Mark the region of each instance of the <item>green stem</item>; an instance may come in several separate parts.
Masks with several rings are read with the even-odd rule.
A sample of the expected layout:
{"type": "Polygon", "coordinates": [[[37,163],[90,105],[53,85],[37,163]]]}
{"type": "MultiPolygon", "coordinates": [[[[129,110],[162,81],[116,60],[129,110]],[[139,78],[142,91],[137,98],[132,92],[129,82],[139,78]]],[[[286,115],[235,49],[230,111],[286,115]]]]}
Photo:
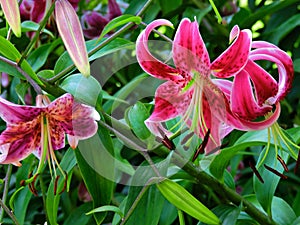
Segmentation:
{"type": "MultiPolygon", "coordinates": [[[[7,170],[5,178],[4,188],[2,198],[1,202],[5,205],[7,199],[8,189],[9,191],[9,186],[12,170],[12,166],[10,163],[7,168],[7,170]]],[[[4,216],[4,212],[5,211],[1,210],[0,221],[1,224],[3,221],[4,216]]],[[[6,211],[4,207],[2,205],[2,208],[6,211]]]]}
{"type": "Polygon", "coordinates": [[[19,64],[6,58],[2,56],[0,56],[0,61],[2,61],[12,66],[17,69],[17,71],[21,73],[31,85],[33,87],[37,94],[42,94],[42,90],[40,86],[24,71],[22,69],[19,65],[21,64],[19,62],[19,64]]]}
{"type": "Polygon", "coordinates": [[[45,27],[47,23],[49,18],[53,12],[55,7],[55,1],[54,1],[49,9],[46,14],[42,21],[41,20],[40,25],[38,29],[35,33],[34,37],[33,37],[28,45],[24,51],[20,59],[18,64],[21,65],[22,61],[26,58],[29,53],[34,45],[37,41],[39,37],[40,33],[44,27],[45,27]]]}
{"type": "MultiPolygon", "coordinates": [[[[122,27],[117,31],[109,37],[96,47],[88,52],[88,56],[90,56],[97,52],[98,51],[112,41],[122,34],[124,32],[131,28],[131,27],[135,25],[135,23],[131,22],[122,27]]],[[[53,84],[75,68],[75,65],[70,65],[60,72],[53,77],[47,80],[48,83],[53,84]]],[[[146,3],[140,10],[136,15],[137,16],[141,16],[147,9],[151,4],[153,0],[148,0],[146,3]]]]}
{"type": "Polygon", "coordinates": [[[120,225],[124,225],[134,211],[136,207],[140,201],[143,196],[150,186],[151,185],[155,183],[160,179],[156,177],[153,178],[149,179],[138,195],[128,211],[120,224],[120,225]]]}
{"type": "Polygon", "coordinates": [[[9,216],[13,221],[15,225],[19,225],[19,223],[14,215],[10,210],[4,203],[0,198],[0,204],[2,208],[3,210],[4,208],[4,210],[9,216]]]}
{"type": "Polygon", "coordinates": [[[213,0],[209,0],[210,3],[217,17],[218,23],[221,24],[222,22],[222,18],[219,12],[218,11],[217,7],[215,5],[213,0]]]}

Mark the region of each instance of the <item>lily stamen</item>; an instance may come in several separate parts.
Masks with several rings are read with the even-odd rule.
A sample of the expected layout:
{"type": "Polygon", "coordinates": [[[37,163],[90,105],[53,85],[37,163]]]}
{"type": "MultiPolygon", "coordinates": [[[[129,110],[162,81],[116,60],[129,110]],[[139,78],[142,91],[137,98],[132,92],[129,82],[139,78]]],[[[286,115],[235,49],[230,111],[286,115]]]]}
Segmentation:
{"type": "Polygon", "coordinates": [[[249,165],[250,167],[254,173],[261,183],[264,183],[264,181],[259,172],[251,161],[250,160],[249,165]]]}
{"type": "Polygon", "coordinates": [[[276,175],[282,178],[282,179],[286,179],[289,178],[285,175],[270,167],[265,164],[264,163],[264,167],[276,175]]]}
{"type": "Polygon", "coordinates": [[[277,158],[283,167],[286,172],[290,171],[289,170],[283,159],[278,155],[277,154],[277,158]]]}
{"type": "Polygon", "coordinates": [[[204,137],[202,142],[197,149],[197,150],[194,155],[192,159],[193,163],[195,161],[199,154],[203,154],[205,152],[205,148],[207,145],[210,135],[210,129],[208,129],[208,130],[204,137]]]}

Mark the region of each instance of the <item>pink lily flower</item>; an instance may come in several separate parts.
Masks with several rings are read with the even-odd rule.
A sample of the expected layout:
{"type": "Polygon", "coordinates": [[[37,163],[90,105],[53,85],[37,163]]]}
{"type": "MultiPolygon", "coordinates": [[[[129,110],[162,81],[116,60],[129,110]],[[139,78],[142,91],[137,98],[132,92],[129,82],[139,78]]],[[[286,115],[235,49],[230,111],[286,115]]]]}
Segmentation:
{"type": "Polygon", "coordinates": [[[237,41],[243,33],[247,33],[248,35],[246,40],[247,44],[237,52],[227,50],[212,63],[211,68],[215,76],[222,78],[234,77],[233,82],[226,80],[216,80],[215,83],[220,87],[227,97],[230,102],[230,107],[235,119],[240,122],[235,124],[237,128],[243,130],[252,130],[263,129],[270,126],[276,122],[280,114],[280,106],[279,101],[283,99],[291,88],[293,77],[293,64],[291,58],[283,51],[273,44],[263,41],[252,41],[251,31],[247,30],[241,30],[236,25],[232,30],[230,36],[230,41],[234,40],[237,41]],[[278,69],[278,73],[279,77],[278,82],[266,71],[254,61],[265,60],[275,63],[278,69]],[[238,55],[243,55],[245,60],[241,60],[239,67],[234,68],[233,63],[238,55]],[[259,123],[251,121],[263,116],[267,116],[259,123]],[[275,112],[273,112],[273,106],[277,106],[275,112]]]}
{"type": "MultiPolygon", "coordinates": [[[[36,100],[37,106],[27,106],[14,104],[0,97],[0,117],[6,122],[7,126],[0,136],[0,164],[13,164],[17,166],[21,166],[20,161],[32,153],[41,158],[39,168],[41,168],[46,158],[58,164],[53,151],[58,150],[65,146],[65,134],[67,134],[68,142],[72,148],[76,148],[79,140],[87,139],[95,134],[97,130],[97,124],[95,120],[99,120],[100,116],[95,109],[89,106],[76,102],[71,94],[66,94],[51,102],[47,96],[38,95],[36,100]]],[[[38,169],[37,173],[41,172],[38,169]]]]}
{"type": "MultiPolygon", "coordinates": [[[[163,122],[167,121],[181,115],[183,121],[191,130],[203,139],[206,133],[211,132],[207,143],[206,152],[208,153],[219,147],[221,143],[221,139],[233,129],[230,123],[238,123],[234,120],[234,116],[229,110],[229,101],[221,90],[216,84],[220,84],[211,79],[212,70],[209,56],[206,48],[198,29],[198,24],[187,19],[183,19],[180,24],[174,38],[172,51],[175,68],[170,66],[154,57],[150,52],[148,46],[148,38],[151,31],[156,27],[161,25],[172,26],[171,22],[163,19],[159,19],[149,24],[143,32],[138,36],[136,47],[137,60],[144,71],[157,78],[161,79],[168,80],[157,88],[155,95],[155,105],[153,113],[145,122],[147,126],[155,135],[163,137],[163,133],[171,135],[163,126],[163,122]]],[[[229,48],[230,51],[238,52],[248,46],[247,38],[248,34],[244,31],[240,36],[229,48]]],[[[234,73],[241,69],[243,61],[247,61],[247,55],[238,55],[231,62],[234,69],[228,68],[223,72],[234,73]]]]}
{"type": "MultiPolygon", "coordinates": [[[[240,52],[226,51],[218,58],[214,62],[211,66],[215,76],[222,78],[234,77],[233,81],[219,79],[215,80],[215,84],[223,91],[227,99],[230,103],[230,109],[227,115],[227,119],[234,128],[245,131],[254,130],[268,129],[268,141],[265,153],[258,167],[262,166],[264,160],[267,155],[270,148],[270,143],[271,137],[273,137],[277,159],[280,159],[278,154],[278,146],[282,147],[281,143],[285,143],[285,148],[294,159],[297,159],[297,166],[299,161],[299,153],[300,147],[283,132],[277,121],[280,115],[280,102],[287,94],[291,88],[294,75],[293,63],[289,55],[273,44],[263,41],[252,41],[251,32],[247,30],[241,30],[236,25],[232,31],[230,37],[230,41],[235,39],[235,43],[239,39],[243,32],[248,32],[247,44],[240,52]],[[278,81],[273,78],[273,76],[256,63],[257,60],[263,60],[271,62],[275,64],[277,68],[278,77],[278,81]],[[235,68],[232,63],[237,55],[243,55],[246,60],[240,60],[240,67],[235,68]]],[[[281,164],[285,163],[279,160],[281,164]]]]}

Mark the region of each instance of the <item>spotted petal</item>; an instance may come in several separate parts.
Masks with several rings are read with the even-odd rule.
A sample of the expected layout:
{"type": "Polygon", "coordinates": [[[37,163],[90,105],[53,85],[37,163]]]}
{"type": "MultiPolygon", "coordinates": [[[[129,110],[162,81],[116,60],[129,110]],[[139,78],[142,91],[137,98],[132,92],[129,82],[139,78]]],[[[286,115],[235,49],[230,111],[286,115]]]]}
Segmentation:
{"type": "Polygon", "coordinates": [[[0,163],[3,164],[7,164],[11,163],[15,165],[20,165],[19,161],[27,157],[31,153],[36,150],[40,147],[40,141],[41,137],[40,134],[41,130],[40,123],[40,117],[38,117],[31,121],[23,122],[19,122],[15,124],[11,124],[7,126],[6,130],[1,133],[0,138],[0,152],[1,150],[0,163]]]}
{"type": "Polygon", "coordinates": [[[238,74],[235,76],[232,89],[231,100],[231,107],[232,111],[240,117],[247,120],[252,120],[260,116],[263,116],[268,112],[272,110],[272,106],[269,105],[259,106],[254,97],[250,80],[249,75],[246,71],[243,70],[238,74]]]}
{"type": "MultiPolygon", "coordinates": [[[[47,112],[49,116],[49,120],[51,131],[51,135],[53,147],[54,150],[64,147],[64,133],[67,133],[68,135],[76,137],[79,140],[88,138],[92,136],[96,133],[97,129],[97,124],[94,120],[99,120],[100,118],[99,114],[92,107],[85,105],[76,102],[71,94],[65,94],[51,103],[47,108],[47,112]]],[[[73,144],[75,140],[72,139],[73,144]]],[[[77,147],[73,145],[72,147],[77,147]]]]}
{"type": "Polygon", "coordinates": [[[171,81],[167,81],[158,87],[155,94],[155,105],[153,113],[151,115],[145,122],[148,128],[154,133],[158,136],[162,136],[157,129],[157,126],[153,126],[152,123],[160,123],[174,118],[178,116],[183,114],[187,109],[190,103],[192,94],[194,89],[189,89],[184,92],[179,85],[171,81]]]}
{"type": "Polygon", "coordinates": [[[272,97],[277,96],[276,95],[278,91],[278,85],[275,79],[268,73],[262,68],[251,60],[250,59],[245,67],[245,70],[249,75],[252,81],[255,88],[255,92],[257,101],[259,106],[260,105],[265,104],[268,99],[272,97]]]}
{"type": "Polygon", "coordinates": [[[188,19],[183,19],[180,23],[174,39],[173,46],[173,56],[174,62],[177,68],[179,68],[184,71],[189,72],[193,70],[198,71],[201,75],[206,77],[210,75],[210,69],[209,71],[210,61],[209,56],[206,48],[201,36],[198,28],[198,24],[196,21],[192,22],[188,19]]]}
{"type": "Polygon", "coordinates": [[[263,42],[259,42],[259,44],[255,43],[254,47],[260,47],[267,46],[264,48],[259,48],[252,51],[249,57],[252,60],[268,60],[272,62],[276,63],[278,69],[279,77],[278,86],[278,90],[277,94],[274,98],[273,102],[270,103],[274,104],[277,101],[279,101],[286,96],[286,95],[291,88],[294,75],[293,63],[291,58],[283,51],[276,47],[272,47],[267,43],[263,42]]]}
{"type": "Polygon", "coordinates": [[[240,31],[238,26],[235,26],[232,30],[230,36],[230,41],[235,39],[231,46],[225,51],[216,59],[212,63],[210,68],[213,72],[216,77],[223,78],[227,78],[233,76],[243,69],[247,62],[251,47],[251,42],[252,34],[250,30],[244,30],[240,31]]]}
{"type": "Polygon", "coordinates": [[[9,124],[11,123],[14,124],[21,122],[25,122],[34,120],[37,116],[41,114],[41,113],[44,109],[42,107],[40,108],[32,106],[24,106],[15,104],[8,101],[0,97],[0,116],[3,120],[9,124]]]}
{"type": "Polygon", "coordinates": [[[145,30],[141,33],[137,39],[136,46],[136,51],[137,59],[142,69],[151,75],[157,78],[166,80],[175,81],[179,81],[183,79],[180,75],[179,77],[179,72],[178,70],[174,68],[169,66],[156,58],[150,53],[148,46],[148,39],[150,34],[156,27],[164,25],[165,26],[173,26],[172,23],[167,20],[161,19],[154,21],[147,26],[145,30]]]}

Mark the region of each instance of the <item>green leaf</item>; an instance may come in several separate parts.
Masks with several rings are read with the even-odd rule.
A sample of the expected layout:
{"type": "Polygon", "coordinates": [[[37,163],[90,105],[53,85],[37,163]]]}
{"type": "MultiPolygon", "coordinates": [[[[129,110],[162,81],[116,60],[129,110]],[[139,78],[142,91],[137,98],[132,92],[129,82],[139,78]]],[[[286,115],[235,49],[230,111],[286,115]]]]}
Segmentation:
{"type": "MultiPolygon", "coordinates": [[[[286,202],[282,199],[278,197],[274,196],[272,203],[272,210],[273,220],[279,225],[283,225],[292,224],[297,218],[294,212],[288,203],[286,202]]],[[[262,207],[261,206],[256,198],[256,195],[253,194],[253,195],[244,196],[246,200],[247,200],[250,202],[259,209],[263,211],[262,207]]]]}
{"type": "Polygon", "coordinates": [[[127,14],[124,14],[120,16],[115,18],[108,23],[104,28],[101,33],[100,37],[97,39],[99,40],[103,38],[104,36],[118,27],[128,23],[132,22],[136,24],[140,24],[141,22],[141,17],[137,16],[135,16],[127,14]]]}
{"type": "Polygon", "coordinates": [[[119,208],[115,206],[109,205],[105,205],[107,206],[102,206],[94,209],[90,211],[87,213],[85,214],[88,215],[99,212],[104,212],[111,211],[116,213],[120,215],[121,219],[122,218],[124,217],[123,213],[120,208],[119,208]]]}
{"type": "MultiPolygon", "coordinates": [[[[265,130],[253,131],[251,131],[247,132],[243,135],[235,142],[233,146],[228,147],[221,150],[219,154],[215,157],[210,165],[210,172],[218,179],[223,181],[224,171],[228,165],[232,157],[233,157],[237,154],[242,154],[241,150],[245,150],[248,147],[255,146],[259,146],[266,145],[268,141],[268,132],[266,128],[265,130]]],[[[294,157],[295,153],[291,153],[289,149],[289,147],[295,152],[298,150],[294,148],[296,147],[291,146],[287,147],[280,139],[280,144],[285,152],[289,153],[291,157],[294,157]]],[[[289,136],[289,131],[281,130],[287,138],[294,142],[293,138],[289,136]]],[[[273,137],[271,137],[270,140],[271,145],[275,144],[274,143],[273,137]]]]}
{"type": "MultiPolygon", "coordinates": [[[[273,197],[275,193],[275,191],[280,180],[280,177],[269,171],[262,165],[257,169],[264,180],[264,183],[260,182],[258,178],[254,175],[254,190],[256,194],[258,200],[266,212],[271,216],[271,208],[273,197]]],[[[282,173],[284,169],[283,168],[281,164],[277,161],[276,156],[276,152],[274,146],[270,146],[270,150],[269,148],[268,150],[266,146],[263,151],[262,151],[258,160],[257,165],[260,165],[262,160],[264,161],[262,163],[267,165],[275,169],[279,172],[282,173]],[[267,158],[264,158],[266,151],[268,151],[266,157],[267,158]]],[[[284,152],[281,152],[281,158],[286,162],[288,158],[288,154],[284,152]]]]}
{"type": "Polygon", "coordinates": [[[185,189],[174,181],[167,179],[163,179],[162,181],[156,184],[157,187],[167,200],[179,209],[185,212],[191,216],[205,223],[210,224],[220,224],[220,222],[217,216],[204,205],[199,201],[185,189]]]}
{"type": "Polygon", "coordinates": [[[269,39],[269,41],[276,45],[278,45],[280,40],[284,37],[289,33],[292,32],[294,28],[300,25],[300,15],[298,14],[296,14],[288,19],[275,29],[273,29],[271,35],[269,39]]]}
{"type": "MultiPolygon", "coordinates": [[[[270,3],[272,4],[265,5],[261,7],[253,13],[249,15],[246,17],[239,17],[240,19],[238,22],[241,28],[248,28],[252,26],[255,22],[263,18],[267,15],[273,14],[274,13],[289,6],[294,4],[298,2],[298,0],[287,0],[283,1],[277,1],[270,3]]],[[[234,20],[233,19],[232,24],[234,20]]]]}
{"type": "Polygon", "coordinates": [[[138,101],[135,105],[129,108],[128,113],[128,119],[130,126],[137,137],[143,140],[144,140],[150,137],[151,133],[146,126],[144,122],[150,115],[148,110],[144,105],[144,104],[138,101]]]}
{"type": "MultiPolygon", "coordinates": [[[[89,54],[89,61],[91,61],[104,56],[121,50],[127,48],[134,49],[135,47],[134,43],[132,43],[129,41],[125,39],[119,38],[114,39],[114,40],[107,44],[99,50],[90,55],[90,52],[97,48],[105,39],[104,37],[101,41],[97,42],[97,40],[96,39],[92,40],[86,42],[86,47],[89,54]]],[[[70,57],[67,51],[65,51],[59,58],[55,63],[54,72],[55,75],[61,72],[67,67],[68,67],[74,64],[70,57]]]]}
{"type": "MultiPolygon", "coordinates": [[[[54,195],[54,187],[55,179],[52,179],[52,180],[49,186],[46,197],[46,210],[48,219],[51,225],[57,225],[57,216],[60,198],[59,194],[54,195]]],[[[74,150],[70,148],[69,148],[67,152],[65,153],[63,158],[60,164],[61,167],[68,175],[76,164],[76,160],[74,154],[74,150]]],[[[62,175],[59,170],[56,170],[57,174],[62,178],[58,180],[57,187],[58,192],[63,189],[65,182],[62,175]]]]}
{"type": "Polygon", "coordinates": [[[15,86],[15,90],[19,98],[24,105],[25,105],[25,96],[28,92],[29,87],[30,87],[29,83],[20,83],[15,86]]]}
{"type": "MultiPolygon", "coordinates": [[[[6,40],[4,37],[0,36],[0,54],[12,61],[18,63],[21,57],[21,54],[10,41],[6,40]]],[[[27,74],[39,84],[41,85],[43,84],[36,75],[29,63],[25,60],[23,60],[20,66],[27,74]]],[[[12,73],[7,72],[9,71],[3,70],[0,71],[6,72],[11,75],[15,75],[24,79],[24,77],[20,72],[15,69],[11,70],[12,73]]],[[[4,66],[5,69],[7,69],[9,68],[4,66]]],[[[3,62],[1,61],[1,64],[5,62],[3,62]]]]}
{"type": "MultiPolygon", "coordinates": [[[[101,87],[99,83],[93,76],[85,77],[80,74],[76,74],[69,76],[65,79],[63,81],[60,85],[61,88],[70,93],[77,99],[89,105],[94,106],[95,106],[98,98],[101,92],[101,87]]],[[[101,100],[101,95],[100,98],[101,100]]]]}
{"type": "Polygon", "coordinates": [[[182,0],[174,0],[171,2],[169,1],[159,0],[159,3],[161,7],[162,11],[164,15],[174,10],[180,6],[181,6],[182,2],[182,0]]]}
{"type": "Polygon", "coordinates": [[[31,52],[27,59],[28,63],[29,63],[34,71],[36,71],[40,69],[45,63],[47,60],[49,55],[58,45],[62,43],[61,39],[56,39],[54,42],[42,45],[38,47],[38,48],[31,52]]]}
{"type": "Polygon", "coordinates": [[[74,210],[72,212],[67,218],[64,222],[63,225],[89,225],[91,220],[92,216],[86,215],[85,214],[92,209],[92,203],[90,202],[83,204],[78,207],[74,210]]]}
{"type": "MultiPolygon", "coordinates": [[[[101,206],[110,204],[113,193],[114,187],[114,161],[113,152],[114,150],[111,138],[109,132],[105,128],[99,127],[97,134],[90,138],[79,142],[78,148],[75,152],[77,161],[86,186],[93,200],[93,209],[101,206]]],[[[101,224],[106,217],[106,213],[95,213],[94,216],[97,222],[97,224],[101,224]]]]}
{"type": "Polygon", "coordinates": [[[296,58],[298,59],[294,60],[293,65],[294,63],[294,68],[295,72],[296,72],[300,73],[300,58],[296,58]]]}
{"type": "Polygon", "coordinates": [[[296,221],[296,216],[289,204],[282,199],[278,197],[274,197],[272,205],[272,212],[273,218],[276,223],[280,225],[284,225],[291,224],[295,219],[296,221]]]}
{"type": "Polygon", "coordinates": [[[177,217],[178,216],[177,211],[178,211],[176,207],[166,200],[165,200],[162,212],[159,220],[159,224],[168,225],[174,224],[173,223],[177,217]]]}
{"type": "MultiPolygon", "coordinates": [[[[36,23],[32,21],[23,21],[21,24],[21,26],[22,32],[35,31],[37,31],[39,28],[40,24],[36,23]]],[[[48,29],[44,29],[41,31],[49,35],[53,38],[54,38],[54,36],[51,31],[47,30],[48,29]]]]}
{"type": "MultiPolygon", "coordinates": [[[[149,180],[157,176],[147,162],[143,162],[137,169],[134,175],[130,184],[131,185],[129,190],[124,213],[126,215],[136,200],[140,192],[143,190],[145,191],[135,207],[133,212],[128,219],[125,224],[131,225],[132,224],[136,224],[136,221],[143,221],[143,225],[157,225],[163,208],[164,199],[160,192],[152,185],[145,189],[144,185],[148,185],[149,180]]],[[[169,167],[172,154],[170,154],[167,158],[163,160],[154,164],[162,176],[166,176],[168,167],[169,167]]]]}
{"type": "Polygon", "coordinates": [[[4,38],[5,37],[0,36],[0,53],[5,57],[15,62],[18,62],[21,57],[21,55],[20,53],[11,42],[4,38]]]}
{"type": "MultiPolygon", "coordinates": [[[[236,224],[236,222],[238,218],[241,211],[241,207],[237,207],[232,205],[219,205],[212,210],[219,218],[222,221],[222,225],[231,225],[236,224]]],[[[196,225],[203,225],[205,224],[201,222],[196,225]]]]}

